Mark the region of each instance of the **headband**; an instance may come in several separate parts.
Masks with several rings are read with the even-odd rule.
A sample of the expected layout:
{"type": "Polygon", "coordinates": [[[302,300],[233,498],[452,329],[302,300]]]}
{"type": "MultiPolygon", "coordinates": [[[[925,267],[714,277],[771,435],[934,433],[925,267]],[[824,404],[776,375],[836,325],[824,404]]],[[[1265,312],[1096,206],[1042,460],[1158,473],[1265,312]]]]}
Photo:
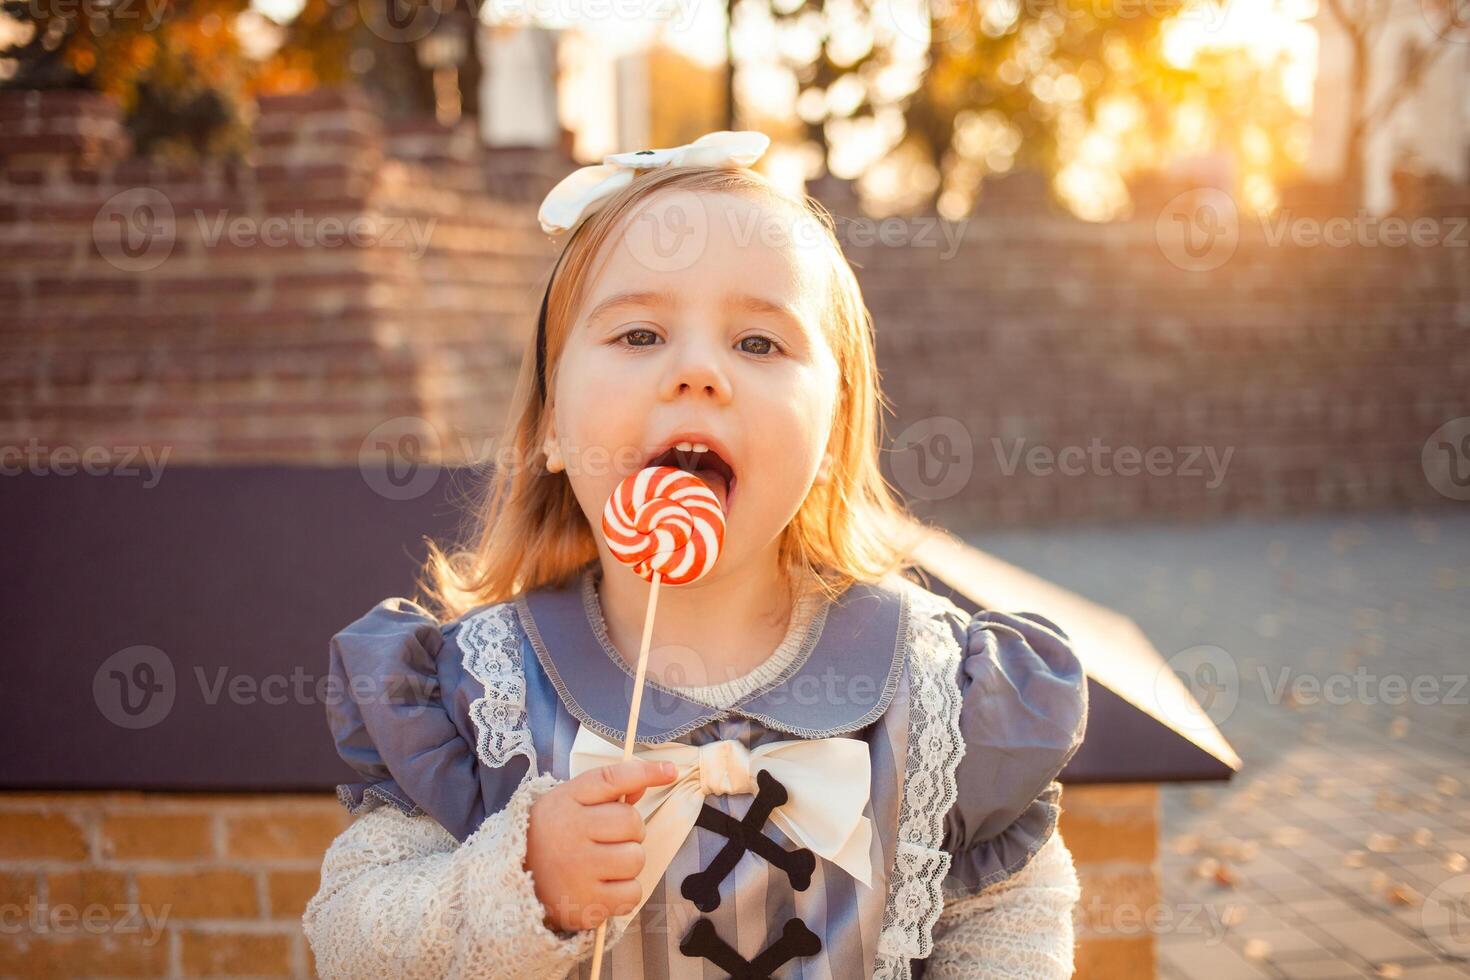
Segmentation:
{"type": "MultiPolygon", "coordinates": [[[[544,233],[555,235],[579,225],[582,219],[597,211],[615,194],[631,184],[639,172],[674,166],[750,166],[761,157],[770,144],[769,136],[756,131],[719,131],[709,133],[688,144],[672,148],[648,149],[605,156],[601,164],[582,167],[562,179],[545,197],[537,214],[544,233]]],[[[554,267],[541,303],[538,317],[536,347],[538,393],[543,404],[546,399],[546,319],[552,282],[566,252],[564,247],[554,267]]]]}

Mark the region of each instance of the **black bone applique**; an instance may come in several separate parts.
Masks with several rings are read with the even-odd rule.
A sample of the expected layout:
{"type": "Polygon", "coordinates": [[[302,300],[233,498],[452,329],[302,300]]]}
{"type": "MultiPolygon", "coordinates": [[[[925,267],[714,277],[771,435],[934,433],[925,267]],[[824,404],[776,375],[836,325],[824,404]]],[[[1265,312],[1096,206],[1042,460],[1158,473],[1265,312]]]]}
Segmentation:
{"type": "Polygon", "coordinates": [[[816,954],[822,948],[820,939],[800,918],[794,917],[786,922],[781,937],[754,958],[748,961],[719,937],[713,924],[706,917],[697,920],[679,947],[685,955],[706,958],[731,975],[731,980],[770,980],[772,972],[792,959],[816,954]]]}
{"type": "Polygon", "coordinates": [[[793,888],[801,892],[809,886],[815,867],[815,856],[808,848],[796,848],[788,851],[762,833],[762,828],[774,810],[788,801],[788,793],[784,786],[766,770],[757,772],[758,793],[744,817],[739,821],[714,806],[705,803],[695,824],[728,838],[727,842],[706,870],[688,875],[681,884],[681,894],[688,899],[702,912],[711,912],[720,905],[719,886],[749,849],[786,872],[793,888]]]}
{"type": "MultiPolygon", "coordinates": [[[[782,784],[766,770],[757,772],[757,795],[740,821],[710,804],[703,805],[696,824],[727,837],[727,842],[706,870],[685,877],[680,892],[706,914],[720,905],[719,886],[748,850],[785,871],[795,891],[808,888],[815,868],[815,855],[805,847],[788,851],[761,832],[772,811],[788,801],[788,792],[782,784]]],[[[679,947],[686,956],[706,958],[728,973],[732,980],[769,980],[771,973],[790,960],[816,954],[823,948],[820,938],[797,916],[786,921],[780,938],[749,962],[719,936],[710,918],[698,918],[679,947]]]]}

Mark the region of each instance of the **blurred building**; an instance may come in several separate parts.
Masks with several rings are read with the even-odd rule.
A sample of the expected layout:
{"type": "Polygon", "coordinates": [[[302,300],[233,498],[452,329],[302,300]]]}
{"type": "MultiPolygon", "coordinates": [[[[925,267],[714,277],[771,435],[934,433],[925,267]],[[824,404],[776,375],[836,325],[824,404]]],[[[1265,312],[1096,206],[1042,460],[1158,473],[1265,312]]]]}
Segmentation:
{"type": "Polygon", "coordinates": [[[619,149],[674,146],[689,142],[708,132],[724,128],[725,108],[724,68],[703,65],[667,47],[656,46],[622,56],[615,63],[615,79],[618,98],[617,132],[619,149]]]}
{"type": "MultiPolygon", "coordinates": [[[[1470,180],[1470,46],[1465,24],[1455,20],[1452,7],[1435,0],[1390,0],[1388,15],[1368,31],[1368,69],[1365,101],[1369,112],[1388,104],[1407,77],[1422,73],[1422,79],[1370,128],[1364,148],[1364,200],[1369,210],[1380,215],[1394,205],[1393,173],[1400,169],[1426,177],[1436,175],[1457,183],[1470,180]]],[[[1311,142],[1306,169],[1313,179],[1334,180],[1341,175],[1349,126],[1352,70],[1351,38],[1323,2],[1315,18],[1319,41],[1311,142]]]]}
{"type": "Polygon", "coordinates": [[[480,132],[485,145],[496,147],[528,147],[548,149],[559,146],[561,128],[557,111],[557,35],[555,31],[533,26],[482,25],[479,32],[480,58],[484,68],[480,84],[480,132]]]}
{"type": "Polygon", "coordinates": [[[573,28],[560,30],[499,25],[482,29],[481,48],[485,71],[481,88],[481,135],[488,146],[555,146],[562,127],[571,133],[573,156],[582,161],[597,160],[607,154],[648,147],[666,147],[688,142],[707,132],[723,128],[725,113],[724,68],[704,65],[660,43],[625,51],[586,31],[573,28]]]}

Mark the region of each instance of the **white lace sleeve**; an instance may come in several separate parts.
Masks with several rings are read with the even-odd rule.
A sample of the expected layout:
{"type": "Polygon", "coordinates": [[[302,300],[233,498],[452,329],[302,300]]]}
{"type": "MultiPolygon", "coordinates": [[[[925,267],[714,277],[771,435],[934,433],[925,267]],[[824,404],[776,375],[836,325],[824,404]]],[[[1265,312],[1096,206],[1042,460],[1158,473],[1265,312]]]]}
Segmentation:
{"type": "Polygon", "coordinates": [[[947,903],[934,928],[934,949],[925,966],[925,980],[1063,980],[1072,976],[1074,965],[1074,929],[1072,915],[1081,894],[1073,860],[1059,833],[1054,833],[1025,867],[1008,879],[974,895],[947,903]]]}
{"type": "MultiPolygon", "coordinates": [[[[595,929],[563,935],[546,928],[530,872],[523,868],[530,805],[559,781],[547,773],[522,782],[503,810],[492,815],[461,844],[429,815],[407,816],[393,806],[378,807],[356,819],[330,846],[324,858],[320,888],[307,905],[302,924],[322,978],[389,977],[410,980],[466,976],[496,977],[500,980],[544,980],[563,977],[592,952],[595,929]]],[[[608,926],[607,949],[622,935],[614,919],[608,926]]]]}

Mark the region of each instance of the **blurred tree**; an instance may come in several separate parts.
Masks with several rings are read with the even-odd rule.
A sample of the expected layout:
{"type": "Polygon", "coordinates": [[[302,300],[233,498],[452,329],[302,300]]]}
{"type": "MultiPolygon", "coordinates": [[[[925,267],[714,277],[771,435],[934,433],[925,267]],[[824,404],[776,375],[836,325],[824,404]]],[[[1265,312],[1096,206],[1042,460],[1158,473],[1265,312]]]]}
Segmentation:
{"type": "Polygon", "coordinates": [[[0,6],[16,23],[14,43],[0,53],[7,75],[5,87],[86,89],[108,93],[122,103],[138,152],[161,157],[234,156],[249,147],[248,108],[257,93],[302,91],[318,85],[358,82],[377,96],[389,117],[433,116],[445,93],[435,91],[435,73],[450,68],[459,85],[451,100],[455,115],[477,115],[480,68],[474,37],[480,0],[309,0],[283,32],[282,44],[262,61],[247,55],[239,27],[250,0],[0,0],[0,6]],[[455,59],[448,67],[425,56],[455,59]]]}
{"type": "Polygon", "coordinates": [[[375,96],[388,118],[413,118],[436,115],[439,101],[434,84],[435,64],[426,64],[424,59],[441,53],[454,59],[458,83],[458,114],[472,118],[478,117],[481,68],[475,34],[481,7],[479,0],[308,0],[287,28],[284,43],[263,68],[257,88],[267,92],[300,91],[322,84],[358,83],[375,96]]]}
{"type": "Polygon", "coordinates": [[[1422,0],[1420,12],[1429,25],[1434,39],[1422,44],[1411,39],[1399,59],[1384,59],[1396,66],[1397,77],[1381,89],[1385,94],[1370,106],[1372,53],[1391,36],[1390,22],[1395,13],[1392,0],[1324,0],[1327,11],[1346,36],[1349,51],[1348,118],[1341,174],[1343,185],[1354,201],[1361,204],[1366,189],[1364,178],[1364,153],[1368,141],[1377,128],[1387,123],[1397,107],[1420,89],[1429,69],[1447,51],[1470,40],[1470,20],[1458,0],[1422,0]]]}
{"type": "MultiPolygon", "coordinates": [[[[1053,175],[1061,168],[1059,148],[1067,122],[1093,116],[1109,88],[1144,85],[1170,86],[1174,81],[1164,74],[1142,79],[1140,67],[1151,63],[1135,53],[1155,43],[1162,18],[1120,17],[1106,5],[1063,0],[1039,4],[962,2],[935,17],[928,52],[928,69],[923,84],[908,101],[907,114],[920,122],[909,134],[939,178],[936,195],[943,210],[954,216],[966,212],[984,176],[1020,168],[1053,175]]],[[[1144,122],[1156,125],[1158,120],[1146,116],[1144,122]]]]}
{"type": "MultiPolygon", "coordinates": [[[[776,29],[776,58],[796,77],[798,92],[795,109],[806,139],[827,159],[832,142],[829,124],[836,120],[870,119],[880,101],[868,83],[895,59],[894,46],[885,42],[880,10],[867,0],[766,0],[776,29]]],[[[738,0],[730,0],[730,18],[737,16],[738,0]]]]}
{"type": "Polygon", "coordinates": [[[1069,206],[1090,219],[1113,217],[1127,202],[1122,176],[1212,146],[1234,158],[1238,175],[1254,178],[1287,165],[1296,116],[1281,87],[1280,66],[1241,56],[1206,54],[1181,67],[1164,55],[1169,26],[1182,12],[1194,18],[1219,12],[1220,3],[1167,0],[744,0],[769,6],[782,32],[777,47],[798,85],[797,110],[821,160],[834,170],[834,132],[850,133],[862,117],[876,117],[868,137],[890,143],[884,162],[864,169],[866,180],[894,170],[887,182],[907,199],[902,207],[936,208],[952,218],[970,212],[986,176],[1014,171],[1042,173],[1069,206]],[[1181,129],[1191,130],[1196,145],[1183,145],[1181,129]],[[903,71],[904,62],[918,62],[917,70],[903,71]],[[868,39],[853,41],[854,29],[868,39]]]}
{"type": "Polygon", "coordinates": [[[110,94],[124,106],[137,149],[157,156],[232,155],[244,149],[246,133],[243,118],[250,69],[242,55],[234,23],[247,0],[83,0],[79,2],[38,2],[34,0],[3,0],[3,10],[16,24],[16,41],[1,53],[7,71],[6,88],[90,89],[110,94]]]}

